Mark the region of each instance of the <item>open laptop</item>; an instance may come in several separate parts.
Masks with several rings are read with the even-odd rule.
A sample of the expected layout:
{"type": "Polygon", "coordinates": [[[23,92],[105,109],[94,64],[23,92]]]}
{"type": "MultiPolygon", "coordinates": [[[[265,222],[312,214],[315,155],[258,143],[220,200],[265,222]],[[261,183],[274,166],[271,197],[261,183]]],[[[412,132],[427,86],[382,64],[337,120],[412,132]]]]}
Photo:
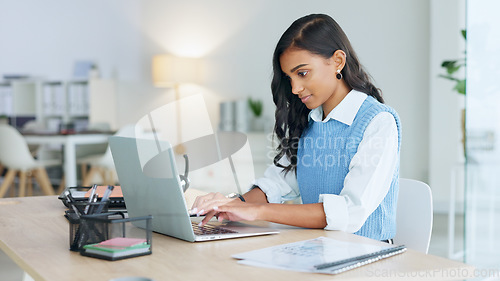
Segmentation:
{"type": "Polygon", "coordinates": [[[145,139],[129,138],[113,136],[108,139],[129,216],[134,217],[148,215],[153,215],[152,225],[153,231],[192,242],[272,234],[280,232],[275,229],[257,227],[237,222],[209,222],[205,227],[197,227],[201,218],[191,218],[188,212],[178,173],[172,148],[168,142],[145,139]]]}

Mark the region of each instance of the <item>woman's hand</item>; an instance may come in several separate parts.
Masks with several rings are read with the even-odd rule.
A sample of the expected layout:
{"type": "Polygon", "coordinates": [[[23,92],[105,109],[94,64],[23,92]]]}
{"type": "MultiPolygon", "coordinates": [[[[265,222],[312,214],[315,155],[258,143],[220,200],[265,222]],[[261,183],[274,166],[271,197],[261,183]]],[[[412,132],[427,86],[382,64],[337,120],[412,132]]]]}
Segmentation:
{"type": "Polygon", "coordinates": [[[198,215],[198,216],[206,214],[208,210],[209,211],[212,210],[214,206],[218,206],[229,202],[233,199],[226,198],[223,194],[216,192],[218,193],[211,193],[201,196],[196,197],[196,198],[190,211],[189,211],[191,215],[198,215]]]}
{"type": "Polygon", "coordinates": [[[216,216],[220,222],[224,219],[233,221],[248,220],[257,220],[257,211],[259,204],[246,203],[237,198],[235,199],[230,199],[219,193],[210,193],[206,195],[197,197],[190,211],[190,214],[195,214],[199,216],[204,215],[206,216],[199,225],[205,225],[212,217],[216,216]]]}
{"type": "Polygon", "coordinates": [[[235,221],[245,220],[249,221],[260,220],[289,225],[308,228],[325,228],[327,224],[323,206],[323,203],[305,204],[271,204],[267,202],[265,194],[257,187],[244,194],[246,203],[237,198],[233,199],[226,198],[222,193],[212,193],[202,196],[197,197],[189,214],[205,215],[205,218],[200,222],[200,226],[204,225],[215,216],[221,221],[224,219],[235,221]]]}
{"type": "Polygon", "coordinates": [[[260,209],[263,204],[247,203],[243,202],[238,199],[233,199],[232,201],[224,205],[214,207],[214,211],[218,212],[219,221],[221,221],[221,218],[233,221],[239,221],[241,220],[252,221],[260,219],[259,214],[260,209]]]}

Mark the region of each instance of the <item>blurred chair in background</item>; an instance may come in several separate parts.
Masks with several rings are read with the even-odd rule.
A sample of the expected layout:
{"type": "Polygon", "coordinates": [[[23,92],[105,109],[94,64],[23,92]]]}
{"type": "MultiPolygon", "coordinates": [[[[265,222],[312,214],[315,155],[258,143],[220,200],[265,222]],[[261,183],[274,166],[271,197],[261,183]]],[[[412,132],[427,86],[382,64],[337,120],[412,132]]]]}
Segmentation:
{"type": "MultiPolygon", "coordinates": [[[[97,157],[104,154],[107,148],[107,144],[105,143],[103,144],[92,144],[80,145],[76,147],[76,155],[77,159],[88,159],[97,157]]],[[[96,123],[90,123],[86,128],[86,132],[104,133],[108,133],[112,131],[110,124],[105,122],[98,122],[96,123]]],[[[86,176],[88,172],[88,168],[89,168],[87,164],[80,165],[81,171],[80,178],[83,180],[86,176]]]]}
{"type": "Polygon", "coordinates": [[[47,174],[45,167],[57,165],[61,165],[60,160],[35,160],[30,152],[27,144],[24,138],[15,128],[9,125],[0,125],[0,161],[4,167],[8,169],[3,182],[0,188],[0,198],[4,196],[7,191],[12,184],[17,173],[19,173],[19,191],[18,195],[21,197],[25,196],[26,192],[26,185],[28,182],[28,195],[32,195],[33,193],[31,181],[31,177],[34,176],[45,195],[53,195],[54,191],[47,174]]]}
{"type": "MultiPolygon", "coordinates": [[[[45,128],[43,124],[35,120],[32,120],[28,121],[23,125],[22,130],[25,131],[34,132],[39,131],[45,128]]],[[[37,157],[36,156],[40,147],[40,145],[34,144],[28,144],[28,146],[29,150],[33,157],[37,157]]]]}
{"type": "MultiPolygon", "coordinates": [[[[41,145],[33,144],[28,144],[29,150],[33,156],[39,159],[58,159],[62,162],[62,149],[61,145],[45,144],[41,145]]],[[[25,123],[22,128],[22,132],[40,133],[44,133],[48,132],[47,127],[42,123],[35,120],[32,120],[25,123]]]]}
{"type": "MultiPolygon", "coordinates": [[[[101,144],[84,144],[76,146],[75,153],[77,159],[81,159],[93,157],[104,154],[107,148],[107,143],[101,144]]],[[[85,126],[85,128],[81,131],[75,133],[80,133],[84,132],[89,133],[108,133],[112,131],[109,123],[101,122],[99,123],[91,123],[85,126]]],[[[62,193],[66,187],[66,183],[63,176],[57,191],[58,194],[62,193]]],[[[81,165],[81,179],[85,178],[87,171],[88,165],[81,165]]],[[[61,154],[61,160],[62,158],[62,152],[61,154]]]]}
{"type": "MultiPolygon", "coordinates": [[[[39,160],[43,161],[47,159],[51,160],[56,159],[61,163],[60,167],[55,167],[59,165],[53,165],[54,167],[47,167],[47,172],[52,183],[55,178],[60,185],[59,190],[62,190],[64,183],[64,172],[62,168],[63,156],[63,149],[62,145],[56,144],[44,144],[40,145],[36,144],[28,144],[28,147],[33,157],[39,160]]],[[[44,123],[34,120],[30,120],[23,125],[22,130],[23,132],[38,133],[55,132],[54,130],[50,131],[44,123]]]]}
{"type": "MultiPolygon", "coordinates": [[[[82,165],[82,186],[89,186],[96,183],[94,179],[97,174],[101,177],[101,183],[105,185],[114,185],[116,182],[116,174],[112,156],[110,149],[108,145],[104,154],[91,155],[78,159],[77,162],[78,164],[82,165]],[[91,167],[90,168],[87,173],[87,167],[91,167]]],[[[126,125],[119,130],[113,135],[117,136],[130,137],[135,137],[135,125],[126,125]]]]}

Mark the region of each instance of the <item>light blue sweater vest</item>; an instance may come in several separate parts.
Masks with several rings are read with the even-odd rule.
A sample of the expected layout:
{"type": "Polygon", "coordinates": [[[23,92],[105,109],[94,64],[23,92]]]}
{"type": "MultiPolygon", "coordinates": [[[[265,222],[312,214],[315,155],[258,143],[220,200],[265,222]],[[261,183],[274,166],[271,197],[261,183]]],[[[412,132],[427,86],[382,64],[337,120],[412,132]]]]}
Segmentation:
{"type": "MultiPolygon", "coordinates": [[[[372,119],[380,112],[388,112],[392,114],[396,121],[398,132],[398,158],[401,141],[400,119],[395,110],[384,104],[380,103],[369,95],[361,106],[350,127],[349,126],[331,118],[327,123],[310,121],[308,127],[303,133],[299,142],[297,157],[297,179],[303,204],[318,203],[320,194],[332,194],[339,195],[343,188],[344,180],[349,170],[349,165],[362,139],[366,128],[372,119]]],[[[378,240],[384,240],[394,238],[396,231],[396,209],[399,186],[399,160],[392,179],[391,187],[382,202],[368,218],[363,225],[355,234],[378,240]]]]}

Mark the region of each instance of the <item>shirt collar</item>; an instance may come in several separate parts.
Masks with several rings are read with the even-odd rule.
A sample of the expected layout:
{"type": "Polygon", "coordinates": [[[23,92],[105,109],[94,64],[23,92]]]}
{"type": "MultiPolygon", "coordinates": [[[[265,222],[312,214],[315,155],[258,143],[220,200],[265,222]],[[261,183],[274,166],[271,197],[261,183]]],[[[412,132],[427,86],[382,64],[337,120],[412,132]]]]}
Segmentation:
{"type": "Polygon", "coordinates": [[[313,120],[315,122],[327,122],[331,119],[334,119],[345,124],[349,126],[351,125],[359,109],[367,97],[367,94],[355,90],[351,90],[346,96],[328,115],[325,119],[322,119],[323,115],[323,110],[322,105],[312,110],[309,114],[309,120],[313,120]]]}

